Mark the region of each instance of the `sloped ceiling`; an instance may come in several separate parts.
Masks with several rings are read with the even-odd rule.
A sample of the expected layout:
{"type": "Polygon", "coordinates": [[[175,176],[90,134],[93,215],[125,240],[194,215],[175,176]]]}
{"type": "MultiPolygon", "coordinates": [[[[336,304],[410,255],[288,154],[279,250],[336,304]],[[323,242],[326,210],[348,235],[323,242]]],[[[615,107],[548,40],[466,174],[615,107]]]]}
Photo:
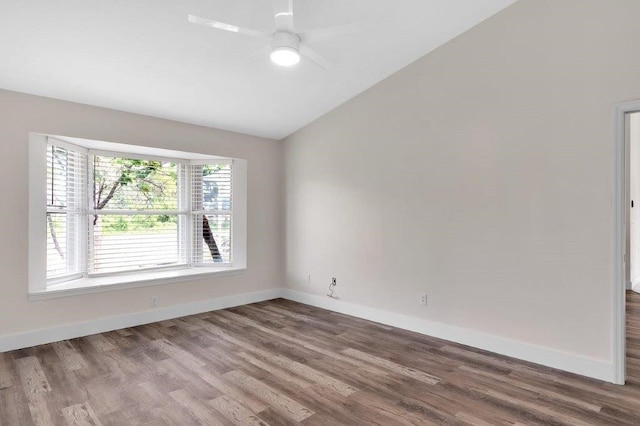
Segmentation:
{"type": "Polygon", "coordinates": [[[361,22],[366,23],[361,33],[308,44],[332,64],[326,71],[305,60],[293,68],[280,68],[269,61],[267,51],[251,56],[265,45],[265,41],[188,23],[187,14],[193,14],[273,33],[275,29],[271,2],[267,0],[55,0],[2,0],[0,4],[0,88],[267,137],[281,139],[511,4],[516,0],[293,0],[296,32],[361,22]]]}

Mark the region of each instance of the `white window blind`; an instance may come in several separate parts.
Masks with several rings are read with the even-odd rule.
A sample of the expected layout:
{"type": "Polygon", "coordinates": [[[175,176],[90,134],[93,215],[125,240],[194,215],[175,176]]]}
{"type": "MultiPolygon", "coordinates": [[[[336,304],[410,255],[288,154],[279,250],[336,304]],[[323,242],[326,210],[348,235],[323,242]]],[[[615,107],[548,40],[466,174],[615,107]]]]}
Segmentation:
{"type": "Polygon", "coordinates": [[[54,139],[47,146],[47,189],[46,193],[47,265],[47,278],[57,278],[82,274],[85,269],[82,252],[86,235],[85,216],[86,188],[87,178],[86,171],[87,157],[85,153],[68,149],[54,144],[54,139]]]}
{"type": "Polygon", "coordinates": [[[228,264],[232,262],[231,256],[232,214],[232,171],[231,162],[221,162],[213,164],[195,164],[191,166],[191,185],[192,200],[191,205],[193,217],[194,242],[193,247],[193,263],[197,264],[218,263],[228,264]]]}

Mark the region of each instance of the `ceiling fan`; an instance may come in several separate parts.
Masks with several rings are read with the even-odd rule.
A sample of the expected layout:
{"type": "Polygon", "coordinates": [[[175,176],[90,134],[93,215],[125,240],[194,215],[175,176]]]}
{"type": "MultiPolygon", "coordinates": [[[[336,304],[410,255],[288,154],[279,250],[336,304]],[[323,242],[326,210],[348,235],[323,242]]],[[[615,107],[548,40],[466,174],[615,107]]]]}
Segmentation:
{"type": "Polygon", "coordinates": [[[354,24],[338,27],[319,29],[306,32],[295,32],[293,26],[294,19],[293,8],[293,0],[272,0],[275,23],[275,32],[271,34],[252,29],[240,27],[235,25],[193,15],[188,15],[188,21],[192,23],[211,27],[219,30],[223,30],[270,41],[267,47],[270,51],[270,58],[275,64],[286,67],[295,65],[299,62],[302,56],[324,69],[329,68],[329,62],[323,57],[307,46],[307,43],[311,42],[331,39],[342,35],[353,34],[360,30],[361,24],[354,24]]]}

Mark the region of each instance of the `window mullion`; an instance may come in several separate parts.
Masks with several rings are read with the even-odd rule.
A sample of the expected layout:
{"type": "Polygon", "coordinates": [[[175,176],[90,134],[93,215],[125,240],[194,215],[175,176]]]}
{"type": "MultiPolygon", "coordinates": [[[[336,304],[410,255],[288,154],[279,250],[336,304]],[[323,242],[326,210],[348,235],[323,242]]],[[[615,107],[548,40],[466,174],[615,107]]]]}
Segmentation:
{"type": "Polygon", "coordinates": [[[91,215],[95,214],[104,216],[111,215],[129,216],[144,215],[183,215],[188,213],[188,210],[146,210],[142,209],[138,210],[112,210],[103,209],[99,210],[88,210],[87,213],[91,215]]]}
{"type": "Polygon", "coordinates": [[[73,229],[74,235],[73,242],[73,259],[76,264],[74,269],[81,275],[86,274],[86,221],[84,212],[86,211],[85,203],[87,188],[87,166],[88,160],[85,152],[74,154],[74,164],[72,177],[73,181],[73,195],[71,199],[73,229]]]}
{"type": "Polygon", "coordinates": [[[198,220],[202,206],[201,192],[202,192],[202,165],[190,165],[189,170],[190,187],[191,229],[191,260],[192,264],[201,264],[203,261],[203,248],[200,242],[202,234],[202,221],[198,220]]]}
{"type": "Polygon", "coordinates": [[[84,258],[85,274],[88,274],[93,271],[93,257],[94,251],[93,232],[94,234],[93,214],[89,213],[94,210],[95,173],[94,162],[94,155],[91,154],[87,156],[87,176],[86,205],[87,214],[85,215],[86,227],[86,234],[84,239],[86,247],[83,254],[84,258]]]}
{"type": "Polygon", "coordinates": [[[193,214],[197,214],[216,215],[232,215],[232,209],[227,209],[223,210],[202,210],[192,211],[193,214]]]}
{"type": "Polygon", "coordinates": [[[193,220],[191,202],[191,167],[187,164],[182,164],[178,166],[180,169],[178,186],[179,190],[179,210],[184,213],[179,216],[179,242],[180,258],[184,264],[191,266],[193,262],[192,247],[193,220]]]}

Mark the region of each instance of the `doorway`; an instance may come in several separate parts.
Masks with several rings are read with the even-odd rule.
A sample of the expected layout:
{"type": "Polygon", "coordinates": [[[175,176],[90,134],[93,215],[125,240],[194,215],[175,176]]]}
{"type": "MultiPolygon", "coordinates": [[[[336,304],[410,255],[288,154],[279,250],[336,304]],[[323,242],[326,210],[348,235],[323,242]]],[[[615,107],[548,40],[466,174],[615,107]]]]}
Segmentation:
{"type": "Polygon", "coordinates": [[[626,310],[628,302],[633,303],[640,300],[640,294],[630,290],[634,287],[640,291],[640,100],[618,103],[614,107],[614,126],[615,130],[614,143],[614,206],[613,228],[614,234],[613,263],[612,332],[613,366],[612,383],[624,385],[627,379],[627,343],[634,345],[640,342],[640,336],[629,336],[631,343],[627,339],[627,320],[636,320],[640,326],[640,317],[636,318],[638,309],[629,309],[635,316],[627,318],[626,310]],[[629,301],[626,297],[629,290],[629,301]]]}
{"type": "Polygon", "coordinates": [[[637,204],[640,202],[640,112],[628,112],[625,118],[625,141],[627,156],[626,166],[628,179],[627,192],[627,216],[626,223],[627,227],[626,240],[625,273],[627,289],[640,293],[640,205],[637,204]]]}
{"type": "Polygon", "coordinates": [[[625,382],[637,384],[640,378],[640,372],[638,368],[638,356],[640,352],[640,335],[637,331],[640,320],[640,207],[640,148],[640,111],[625,113],[625,143],[626,159],[625,164],[626,184],[626,230],[625,273],[626,288],[625,297],[625,321],[626,325],[625,344],[625,382]]]}
{"type": "MultiPolygon", "coordinates": [[[[626,324],[626,291],[632,287],[634,279],[640,287],[640,203],[640,153],[640,100],[615,104],[614,111],[614,185],[613,189],[614,199],[613,232],[614,230],[612,305],[613,318],[612,325],[612,339],[613,361],[612,382],[625,385],[626,377],[626,345],[627,341],[626,324]]],[[[631,292],[630,296],[640,295],[631,292]]]]}

